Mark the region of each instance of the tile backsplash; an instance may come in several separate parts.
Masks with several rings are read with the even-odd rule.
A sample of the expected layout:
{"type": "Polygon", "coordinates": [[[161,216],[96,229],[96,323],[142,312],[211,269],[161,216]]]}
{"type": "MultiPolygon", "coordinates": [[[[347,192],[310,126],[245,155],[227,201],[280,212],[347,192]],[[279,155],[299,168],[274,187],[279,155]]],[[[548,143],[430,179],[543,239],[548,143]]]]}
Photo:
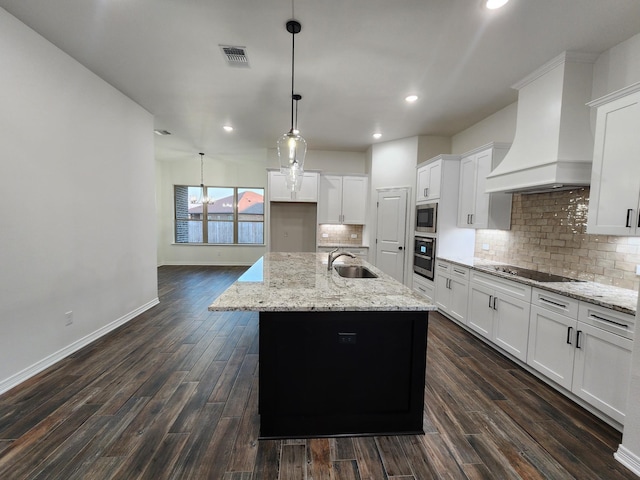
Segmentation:
{"type": "Polygon", "coordinates": [[[317,239],[318,245],[354,245],[358,246],[362,245],[363,239],[362,240],[363,225],[346,225],[320,224],[318,227],[317,239]],[[356,238],[352,238],[352,235],[356,235],[356,238]],[[325,238],[322,234],[328,235],[325,238]]]}
{"type": "Polygon", "coordinates": [[[537,194],[514,194],[513,199],[510,231],[488,230],[478,230],[476,234],[475,257],[514,264],[519,266],[625,288],[638,290],[640,279],[635,275],[636,265],[640,264],[640,238],[586,234],[589,193],[589,187],[556,192],[537,194]]]}

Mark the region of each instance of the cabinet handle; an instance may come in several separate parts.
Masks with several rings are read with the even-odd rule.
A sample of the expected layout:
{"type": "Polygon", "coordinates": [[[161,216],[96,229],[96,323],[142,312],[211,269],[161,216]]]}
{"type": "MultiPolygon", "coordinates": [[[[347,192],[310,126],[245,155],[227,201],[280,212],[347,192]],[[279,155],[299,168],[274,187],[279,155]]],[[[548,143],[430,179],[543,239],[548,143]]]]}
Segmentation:
{"type": "Polygon", "coordinates": [[[467,222],[466,220],[467,226],[470,222],[470,214],[467,214],[467,222]]]}
{"type": "Polygon", "coordinates": [[[613,321],[614,320],[607,319],[594,314],[590,314],[590,317],[596,320],[616,325],[623,328],[628,329],[629,325],[613,321]]]}
{"type": "Polygon", "coordinates": [[[497,311],[497,297],[494,297],[493,302],[493,309],[497,311]]]}
{"type": "Polygon", "coordinates": [[[424,197],[427,197],[428,195],[428,190],[429,190],[428,188],[424,188],[424,197]]]}
{"type": "Polygon", "coordinates": [[[631,222],[630,224],[631,218],[631,214],[633,210],[634,209],[627,209],[626,222],[625,227],[631,228],[631,222]]]}
{"type": "Polygon", "coordinates": [[[551,304],[551,305],[559,307],[566,309],[568,305],[557,302],[550,300],[541,296],[539,298],[540,302],[551,304]]]}
{"type": "Polygon", "coordinates": [[[572,344],[571,338],[571,334],[573,329],[573,327],[569,326],[567,332],[567,334],[566,343],[570,345],[572,344]]]}
{"type": "Polygon", "coordinates": [[[490,295],[489,298],[489,308],[493,308],[492,305],[492,299],[494,298],[493,295],[490,295]]]}
{"type": "Polygon", "coordinates": [[[471,214],[469,215],[470,219],[469,223],[472,224],[473,224],[473,215],[475,214],[471,214]]]}
{"type": "Polygon", "coordinates": [[[576,341],[576,348],[580,349],[582,348],[580,342],[580,340],[582,332],[583,331],[577,330],[576,341]]]}
{"type": "Polygon", "coordinates": [[[448,289],[451,289],[451,279],[447,279],[447,285],[446,285],[448,289]]]}

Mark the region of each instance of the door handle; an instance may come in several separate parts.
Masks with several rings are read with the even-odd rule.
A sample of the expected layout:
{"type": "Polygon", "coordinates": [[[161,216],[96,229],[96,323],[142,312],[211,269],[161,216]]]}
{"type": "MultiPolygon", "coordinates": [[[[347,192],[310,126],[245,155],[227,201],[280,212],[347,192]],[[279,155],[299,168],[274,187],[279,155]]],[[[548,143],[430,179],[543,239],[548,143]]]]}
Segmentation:
{"type": "Polygon", "coordinates": [[[634,209],[627,209],[626,222],[625,227],[630,228],[631,226],[631,214],[633,210],[634,209]]]}
{"type": "Polygon", "coordinates": [[[572,344],[571,338],[571,334],[573,327],[568,327],[567,334],[566,343],[570,345],[572,344]]]}

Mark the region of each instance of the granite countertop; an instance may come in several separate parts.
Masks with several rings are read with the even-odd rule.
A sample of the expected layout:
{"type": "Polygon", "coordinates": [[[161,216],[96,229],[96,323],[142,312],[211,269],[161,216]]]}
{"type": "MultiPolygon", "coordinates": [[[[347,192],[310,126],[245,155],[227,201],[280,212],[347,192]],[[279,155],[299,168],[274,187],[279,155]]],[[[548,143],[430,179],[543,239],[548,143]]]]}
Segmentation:
{"type": "Polygon", "coordinates": [[[587,302],[624,313],[632,315],[636,314],[638,295],[637,291],[589,281],[567,282],[540,282],[520,277],[507,273],[496,271],[493,267],[506,264],[475,258],[456,258],[438,257],[439,259],[521,283],[579,300],[587,302]]]}
{"type": "Polygon", "coordinates": [[[232,285],[209,306],[209,310],[216,311],[414,311],[427,311],[436,310],[435,306],[374,266],[360,259],[343,256],[335,260],[335,265],[342,264],[364,265],[376,274],[379,278],[367,279],[353,279],[340,277],[334,269],[327,271],[327,253],[279,253],[274,252],[266,254],[251,267],[232,285]]]}

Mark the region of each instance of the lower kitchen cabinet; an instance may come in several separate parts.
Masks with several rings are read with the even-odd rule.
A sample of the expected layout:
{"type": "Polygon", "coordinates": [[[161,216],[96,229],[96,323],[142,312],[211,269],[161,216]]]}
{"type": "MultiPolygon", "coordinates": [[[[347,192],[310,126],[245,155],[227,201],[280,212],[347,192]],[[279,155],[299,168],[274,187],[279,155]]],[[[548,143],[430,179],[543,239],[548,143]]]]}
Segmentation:
{"type": "Polygon", "coordinates": [[[469,288],[468,309],[470,313],[467,324],[472,329],[488,339],[521,361],[526,361],[528,343],[531,287],[497,277],[473,271],[469,288]]]}
{"type": "Polygon", "coordinates": [[[631,362],[633,321],[634,317],[534,288],[531,312],[527,364],[554,382],[582,399],[619,423],[623,425],[631,362]]]}
{"type": "Polygon", "coordinates": [[[436,294],[435,303],[439,310],[447,314],[452,318],[462,323],[467,323],[467,305],[469,282],[469,269],[440,260],[436,260],[435,271],[435,284],[436,294]]]}
{"type": "Polygon", "coordinates": [[[429,280],[422,276],[414,273],[413,276],[413,290],[419,294],[423,296],[428,300],[433,303],[435,298],[435,286],[434,282],[429,280]]]}

